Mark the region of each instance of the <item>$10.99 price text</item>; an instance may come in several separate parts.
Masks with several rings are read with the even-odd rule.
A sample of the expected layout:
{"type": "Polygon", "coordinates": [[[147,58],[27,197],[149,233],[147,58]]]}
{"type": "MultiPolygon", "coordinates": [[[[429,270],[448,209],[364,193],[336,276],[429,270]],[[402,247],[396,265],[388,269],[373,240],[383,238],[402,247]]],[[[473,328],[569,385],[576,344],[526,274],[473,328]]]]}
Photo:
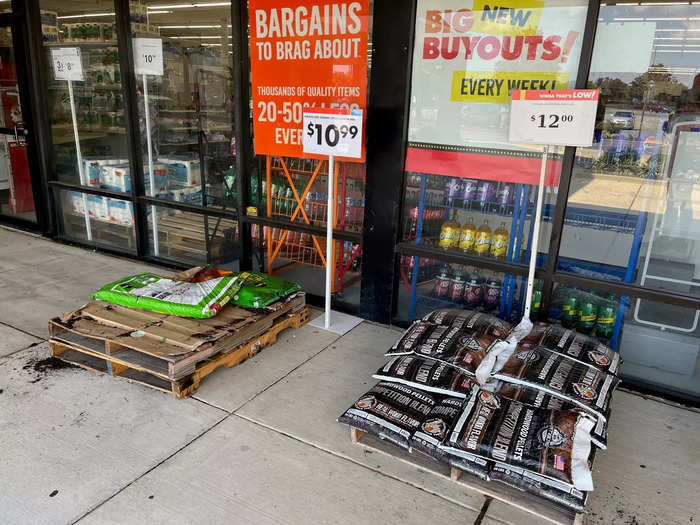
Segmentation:
{"type": "MultiPolygon", "coordinates": [[[[276,144],[286,144],[301,145],[303,140],[303,128],[294,126],[302,123],[304,111],[316,107],[316,105],[305,102],[293,102],[287,101],[279,103],[274,101],[258,101],[256,108],[257,115],[256,117],[259,122],[267,122],[272,123],[281,122],[282,126],[276,127],[274,136],[276,144]]],[[[336,103],[330,103],[327,107],[323,102],[317,106],[322,109],[326,107],[333,108],[338,108],[348,112],[359,108],[358,104],[336,103]]]]}

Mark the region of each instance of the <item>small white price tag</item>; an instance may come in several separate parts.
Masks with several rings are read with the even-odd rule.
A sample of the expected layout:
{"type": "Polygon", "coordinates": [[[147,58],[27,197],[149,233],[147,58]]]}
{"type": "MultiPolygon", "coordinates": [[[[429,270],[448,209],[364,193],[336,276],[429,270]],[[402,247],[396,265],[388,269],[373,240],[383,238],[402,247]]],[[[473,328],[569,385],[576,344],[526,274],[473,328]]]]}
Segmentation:
{"type": "Polygon", "coordinates": [[[135,74],[140,75],[150,75],[163,76],[163,61],[162,40],[158,38],[133,38],[134,68],[135,74]]]}
{"type": "Polygon", "coordinates": [[[362,110],[353,110],[352,114],[303,113],[303,152],[322,155],[355,158],[362,158],[362,110]]]}
{"type": "Polygon", "coordinates": [[[569,146],[588,146],[592,145],[599,90],[583,89],[581,90],[514,90],[512,94],[510,117],[509,141],[517,143],[532,143],[569,146]]]}
{"type": "Polygon", "coordinates": [[[76,47],[62,47],[58,48],[51,48],[51,54],[55,80],[83,81],[84,79],[82,63],[80,49],[76,47]]]}

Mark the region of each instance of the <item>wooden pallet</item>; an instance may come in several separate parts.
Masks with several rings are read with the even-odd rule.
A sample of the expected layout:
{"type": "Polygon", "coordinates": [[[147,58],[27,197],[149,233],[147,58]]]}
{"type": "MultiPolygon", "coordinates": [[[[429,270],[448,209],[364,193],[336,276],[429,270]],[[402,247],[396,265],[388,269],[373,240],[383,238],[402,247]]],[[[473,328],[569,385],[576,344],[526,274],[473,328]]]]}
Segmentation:
{"type": "Polygon", "coordinates": [[[225,308],[214,318],[197,320],[144,311],[98,302],[92,302],[75,312],[49,322],[51,354],[80,366],[137,382],[173,394],[177,397],[186,397],[196,391],[202,378],[221,366],[233,366],[254,355],[261,349],[274,343],[280,331],[288,327],[298,328],[309,320],[303,292],[285,303],[277,303],[272,312],[256,313],[231,306],[225,308]]]}
{"type": "Polygon", "coordinates": [[[411,453],[366,432],[351,427],[350,432],[352,442],[371,451],[387,455],[421,470],[442,477],[447,477],[453,481],[469,489],[507,504],[557,525],[582,525],[584,516],[562,506],[531,494],[514,488],[499,482],[482,480],[457,468],[441,463],[426,455],[418,452],[411,453]]]}

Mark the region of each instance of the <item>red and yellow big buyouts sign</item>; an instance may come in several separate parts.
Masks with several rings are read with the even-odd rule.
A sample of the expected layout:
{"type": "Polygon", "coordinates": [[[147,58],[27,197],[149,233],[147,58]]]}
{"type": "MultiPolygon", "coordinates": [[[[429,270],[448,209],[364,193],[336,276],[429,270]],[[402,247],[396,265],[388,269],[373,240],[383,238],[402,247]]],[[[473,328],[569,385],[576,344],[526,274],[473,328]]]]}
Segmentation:
{"type": "MultiPolygon", "coordinates": [[[[338,108],[342,110],[365,109],[366,103],[369,1],[320,0],[312,2],[305,0],[250,0],[249,8],[253,114],[254,122],[254,145],[256,154],[298,157],[317,157],[302,152],[302,126],[303,112],[324,108],[338,108]]],[[[363,146],[361,159],[340,159],[364,163],[365,150],[363,146]]]]}

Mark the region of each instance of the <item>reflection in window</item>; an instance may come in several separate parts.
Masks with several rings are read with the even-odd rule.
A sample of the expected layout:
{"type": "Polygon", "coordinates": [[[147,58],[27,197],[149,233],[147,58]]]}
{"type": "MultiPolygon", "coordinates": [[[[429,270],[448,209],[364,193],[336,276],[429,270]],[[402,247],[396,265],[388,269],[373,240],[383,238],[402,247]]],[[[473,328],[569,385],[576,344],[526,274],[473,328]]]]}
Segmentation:
{"type": "MultiPolygon", "coordinates": [[[[700,5],[643,2],[639,5],[602,5],[588,86],[601,90],[593,147],[577,148],[558,269],[592,277],[638,284],[648,288],[700,297],[700,126],[700,5]]],[[[680,389],[684,377],[654,371],[657,367],[669,371],[670,362],[688,358],[683,366],[672,368],[676,374],[694,374],[699,346],[699,311],[679,309],[646,300],[623,298],[613,327],[618,337],[612,345],[620,348],[628,365],[622,368],[646,381],[680,389]],[[650,360],[649,356],[657,353],[662,339],[666,366],[650,360]]]]}

